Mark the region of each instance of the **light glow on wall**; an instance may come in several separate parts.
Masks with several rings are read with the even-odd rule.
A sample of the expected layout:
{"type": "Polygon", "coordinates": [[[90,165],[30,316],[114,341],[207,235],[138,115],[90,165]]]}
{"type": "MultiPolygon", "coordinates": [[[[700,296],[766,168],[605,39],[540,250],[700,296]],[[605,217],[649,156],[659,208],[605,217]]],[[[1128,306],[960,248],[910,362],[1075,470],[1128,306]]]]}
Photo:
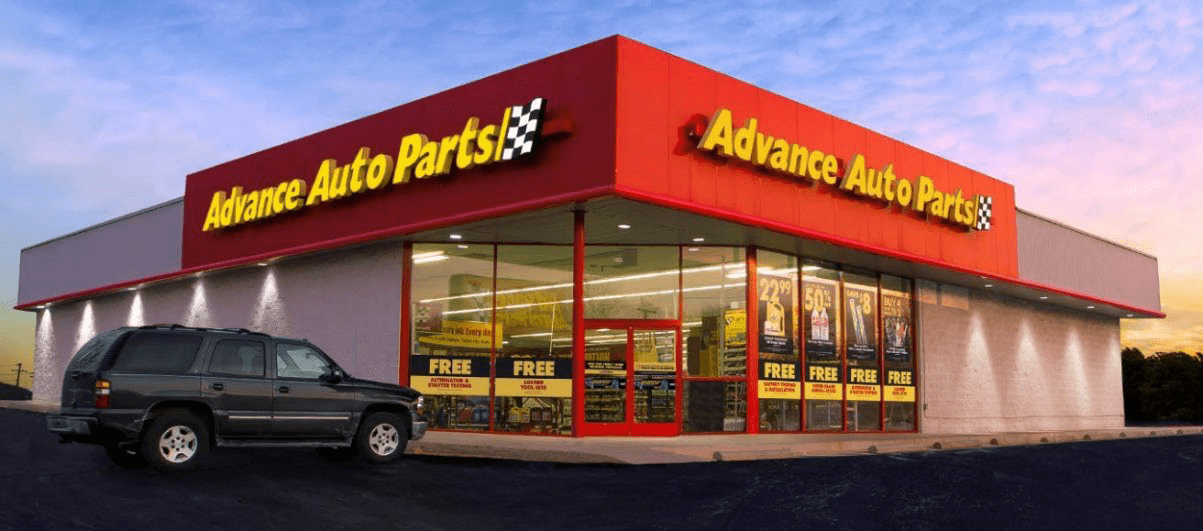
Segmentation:
{"type": "Polygon", "coordinates": [[[67,355],[71,355],[97,334],[96,327],[95,318],[92,300],[86,300],[84,304],[78,327],[74,346],[67,355]]]}
{"type": "Polygon", "coordinates": [[[141,290],[134,291],[134,294],[130,306],[126,321],[126,326],[142,326],[146,324],[141,290]]]}
{"type": "Polygon", "coordinates": [[[56,347],[52,311],[47,307],[38,312],[35,349],[34,355],[36,371],[35,370],[32,390],[36,399],[43,400],[54,395],[51,390],[58,376],[46,368],[56,367],[55,358],[56,347]]]}
{"type": "Polygon", "coordinates": [[[204,277],[198,277],[195,281],[193,293],[184,317],[181,324],[186,326],[203,327],[210,326],[210,322],[212,317],[208,302],[204,277]]]}
{"type": "Polygon", "coordinates": [[[275,267],[267,267],[260,291],[251,318],[252,330],[281,335],[289,335],[290,332],[282,299],[280,295],[275,267]]]}

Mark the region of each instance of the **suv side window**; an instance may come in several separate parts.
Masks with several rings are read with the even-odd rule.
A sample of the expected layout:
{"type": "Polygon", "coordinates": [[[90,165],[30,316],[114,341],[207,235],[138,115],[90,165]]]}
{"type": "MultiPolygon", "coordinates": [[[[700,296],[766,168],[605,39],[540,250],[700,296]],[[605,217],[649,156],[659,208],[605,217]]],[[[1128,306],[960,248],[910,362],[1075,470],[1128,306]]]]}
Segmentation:
{"type": "Polygon", "coordinates": [[[263,343],[259,341],[241,340],[221,340],[215,345],[209,367],[209,372],[215,374],[255,377],[263,377],[265,373],[265,349],[263,343]]]}
{"type": "Polygon", "coordinates": [[[111,365],[112,370],[139,372],[183,372],[188,370],[192,365],[200,348],[202,337],[196,334],[164,333],[149,331],[132,333],[126,341],[111,365]]]}
{"type": "Polygon", "coordinates": [[[292,344],[278,344],[276,349],[277,361],[277,377],[284,378],[318,379],[321,375],[330,371],[330,364],[326,358],[310,347],[292,344]]]}

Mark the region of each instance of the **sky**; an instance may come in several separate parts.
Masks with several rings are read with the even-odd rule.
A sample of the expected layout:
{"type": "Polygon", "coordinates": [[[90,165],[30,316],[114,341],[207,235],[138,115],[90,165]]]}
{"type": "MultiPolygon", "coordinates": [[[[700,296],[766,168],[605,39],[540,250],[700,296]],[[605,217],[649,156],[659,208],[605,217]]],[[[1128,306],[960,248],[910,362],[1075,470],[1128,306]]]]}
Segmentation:
{"type": "Polygon", "coordinates": [[[8,0],[0,6],[0,382],[13,383],[16,362],[32,363],[34,314],[15,311],[20,249],[182,195],[186,174],[611,35],[621,34],[893,137],[1015,185],[1017,206],[1158,257],[1165,318],[1122,321],[1121,343],[1146,351],[1203,351],[1203,233],[1191,219],[1203,198],[1203,5],[1196,0],[1123,2],[868,2],[746,1],[647,2],[629,1],[432,2],[374,1],[158,2],[8,0]]]}

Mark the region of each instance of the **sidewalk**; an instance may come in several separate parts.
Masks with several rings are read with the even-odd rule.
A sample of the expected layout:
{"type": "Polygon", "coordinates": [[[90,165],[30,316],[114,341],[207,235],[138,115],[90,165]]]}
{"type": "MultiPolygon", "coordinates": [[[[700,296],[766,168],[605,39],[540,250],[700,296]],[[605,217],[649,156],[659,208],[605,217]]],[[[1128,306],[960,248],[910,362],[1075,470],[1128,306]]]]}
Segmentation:
{"type": "MultiPolygon", "coordinates": [[[[841,434],[689,435],[674,437],[600,437],[582,438],[429,431],[424,438],[410,443],[408,452],[421,455],[555,462],[563,463],[655,464],[776,459],[785,459],[962,449],[1002,446],[1031,445],[1117,439],[1201,434],[1203,430],[1200,426],[1108,428],[1107,429],[987,434],[937,434],[915,433],[887,434],[841,434]]],[[[26,401],[0,401],[0,407],[45,413],[58,410],[58,404],[26,401]]]]}

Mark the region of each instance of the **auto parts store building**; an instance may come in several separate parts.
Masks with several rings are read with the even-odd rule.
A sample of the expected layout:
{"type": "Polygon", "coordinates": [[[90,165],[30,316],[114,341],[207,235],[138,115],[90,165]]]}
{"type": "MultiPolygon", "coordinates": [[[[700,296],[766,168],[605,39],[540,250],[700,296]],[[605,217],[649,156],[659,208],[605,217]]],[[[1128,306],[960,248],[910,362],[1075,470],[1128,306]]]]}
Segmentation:
{"type": "Polygon", "coordinates": [[[25,249],[21,255],[19,309],[37,312],[35,400],[56,401],[63,370],[75,349],[97,332],[120,326],[170,322],[194,326],[241,327],[313,340],[355,376],[406,383],[426,393],[432,429],[585,436],[714,433],[918,431],[945,434],[1122,427],[1119,323],[1122,318],[1160,317],[1157,259],[1016,208],[1012,186],[911,146],[617,35],[189,175],[184,197],[25,249]]]}

